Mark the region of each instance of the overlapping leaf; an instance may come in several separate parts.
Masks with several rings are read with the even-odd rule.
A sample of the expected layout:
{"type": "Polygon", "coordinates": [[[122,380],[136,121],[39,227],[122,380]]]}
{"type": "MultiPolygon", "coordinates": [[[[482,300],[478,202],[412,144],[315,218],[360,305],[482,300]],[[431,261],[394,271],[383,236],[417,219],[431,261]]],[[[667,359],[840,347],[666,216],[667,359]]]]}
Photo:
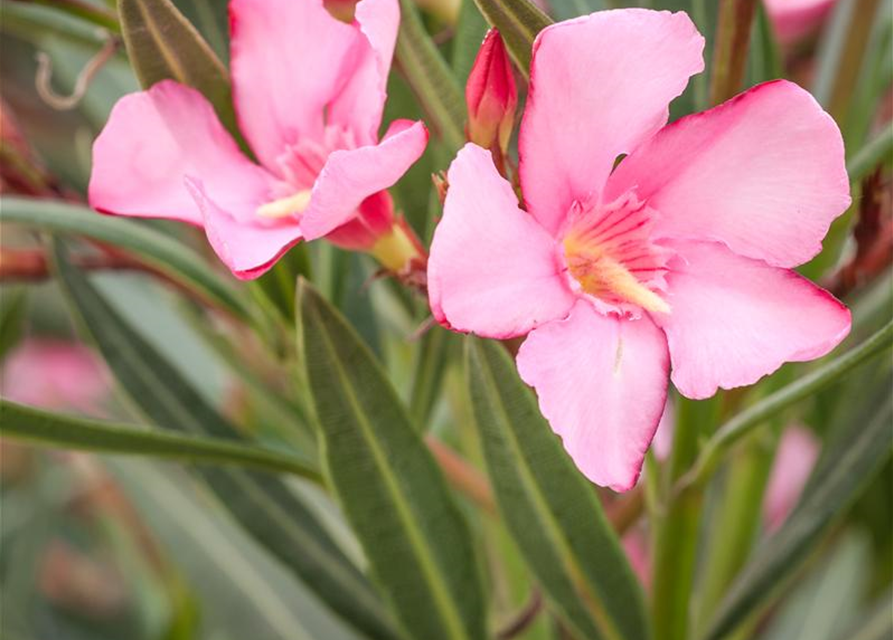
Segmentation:
{"type": "MultiPolygon", "coordinates": [[[[313,511],[281,480],[269,474],[233,469],[206,469],[199,471],[221,503],[257,540],[286,565],[334,611],[371,638],[391,638],[394,634],[377,597],[364,577],[331,539],[313,511]]],[[[54,253],[59,277],[83,326],[93,338],[123,390],[136,407],[158,426],[239,441],[238,432],[198,394],[176,370],[115,312],[86,278],[68,263],[63,245],[57,240],[54,253]]]]}
{"type": "Polygon", "coordinates": [[[498,343],[467,338],[467,378],[485,458],[500,509],[512,534],[557,611],[584,638],[641,639],[649,636],[642,591],[636,580],[614,533],[604,515],[592,486],[575,468],[539,411],[532,393],[521,381],[504,347],[498,343]]]}
{"type": "Polygon", "coordinates": [[[893,431],[889,428],[893,415],[893,400],[888,397],[891,380],[887,378],[879,408],[867,422],[860,419],[854,420],[847,436],[832,444],[831,453],[822,459],[813,473],[813,478],[799,504],[779,532],[763,545],[730,588],[705,637],[709,640],[720,640],[755,613],[791,579],[816,547],[829,526],[852,502],[889,457],[893,448],[893,431]]]}
{"type": "Polygon", "coordinates": [[[372,572],[409,637],[430,640],[476,640],[485,638],[486,604],[469,531],[433,459],[372,354],[352,328],[316,291],[303,281],[299,285],[299,336],[317,418],[322,434],[328,477],[370,562],[372,572]]]}
{"type": "Polygon", "coordinates": [[[320,478],[314,461],[297,456],[245,444],[238,444],[228,440],[154,431],[139,427],[54,413],[22,405],[0,398],[0,433],[5,437],[53,446],[87,451],[163,457],[197,463],[245,466],[270,471],[291,473],[316,481],[320,478]]]}
{"type": "Polygon", "coordinates": [[[118,217],[104,216],[82,206],[55,201],[16,197],[3,197],[0,201],[3,222],[20,224],[33,229],[82,236],[132,253],[148,266],[176,282],[195,292],[198,296],[215,304],[242,318],[250,318],[252,313],[246,302],[233,287],[210,268],[196,253],[180,242],[139,222],[118,217]]]}

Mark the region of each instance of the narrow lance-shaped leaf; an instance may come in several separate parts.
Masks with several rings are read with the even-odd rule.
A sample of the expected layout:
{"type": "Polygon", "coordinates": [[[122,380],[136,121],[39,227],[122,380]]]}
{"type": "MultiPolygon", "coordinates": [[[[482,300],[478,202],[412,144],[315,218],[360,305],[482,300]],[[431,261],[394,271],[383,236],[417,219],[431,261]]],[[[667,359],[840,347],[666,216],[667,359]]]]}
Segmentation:
{"type": "Polygon", "coordinates": [[[634,640],[649,636],[642,592],[614,533],[603,512],[592,485],[577,471],[539,411],[531,390],[522,383],[504,347],[496,342],[467,338],[467,377],[478,431],[499,507],[514,538],[556,610],[582,637],[634,640]]]}
{"type": "Polygon", "coordinates": [[[498,29],[512,57],[526,78],[529,74],[534,40],[539,32],[552,23],[551,19],[529,0],[474,0],[476,4],[490,25],[498,29]]]}
{"type": "Polygon", "coordinates": [[[464,131],[465,109],[463,94],[455,78],[425,28],[414,4],[408,0],[401,0],[401,24],[395,51],[395,59],[438,135],[452,151],[458,150],[465,141],[464,131]]]}
{"type": "MultiPolygon", "coordinates": [[[[331,539],[310,508],[281,480],[269,474],[233,469],[202,468],[199,472],[221,503],[248,532],[290,569],[334,611],[371,638],[393,638],[394,634],[376,595],[364,577],[331,539]]],[[[109,304],[84,276],[68,263],[63,245],[57,239],[54,254],[59,278],[85,331],[92,337],[127,396],[144,415],[158,426],[240,441],[237,431],[196,392],[177,370],[140,336],[109,304]]]]}
{"type": "Polygon", "coordinates": [[[169,236],[138,222],[118,217],[100,215],[86,207],[54,201],[19,197],[4,197],[0,200],[3,222],[20,224],[33,229],[80,236],[125,250],[153,269],[194,292],[201,298],[219,306],[240,318],[249,319],[253,313],[245,301],[231,285],[216,273],[190,248],[169,236]]]}
{"type": "Polygon", "coordinates": [[[322,434],[328,477],[364,549],[372,571],[409,638],[473,640],[485,638],[485,602],[470,533],[430,453],[409,420],[395,391],[359,336],[331,306],[303,280],[298,286],[299,336],[316,413],[322,434]]]}
{"type": "Polygon", "coordinates": [[[121,28],[130,62],[143,88],[147,88],[164,79],[171,79],[195,88],[211,102],[225,127],[238,138],[238,131],[232,100],[230,81],[225,67],[196,29],[170,0],[118,0],[118,11],[121,23],[121,28]]]}
{"type": "Polygon", "coordinates": [[[316,481],[320,478],[315,463],[300,457],[254,446],[220,439],[151,431],[145,428],[49,412],[19,404],[0,398],[0,433],[3,437],[27,441],[44,445],[97,452],[161,457],[195,463],[244,466],[270,471],[295,474],[316,481]]]}
{"type": "Polygon", "coordinates": [[[788,582],[804,564],[836,517],[842,514],[890,457],[893,446],[893,430],[890,426],[893,415],[893,401],[889,397],[889,389],[893,380],[888,375],[884,382],[880,407],[867,423],[862,419],[852,420],[852,427],[846,435],[830,445],[832,453],[824,457],[817,466],[800,502],[778,533],[763,545],[730,588],[705,636],[706,640],[720,640],[768,603],[788,582]]]}

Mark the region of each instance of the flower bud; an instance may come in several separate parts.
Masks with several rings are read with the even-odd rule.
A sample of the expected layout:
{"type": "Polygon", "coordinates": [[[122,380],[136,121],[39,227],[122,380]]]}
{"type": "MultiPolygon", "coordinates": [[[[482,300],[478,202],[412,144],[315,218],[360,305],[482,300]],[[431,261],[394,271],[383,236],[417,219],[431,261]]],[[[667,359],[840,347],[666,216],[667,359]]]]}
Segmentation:
{"type": "Polygon", "coordinates": [[[466,100],[468,111],[467,137],[472,142],[482,147],[505,154],[508,146],[514,124],[514,118],[517,105],[517,90],[509,58],[501,37],[496,29],[491,29],[486,36],[477,55],[466,86],[466,100]]]}
{"type": "Polygon", "coordinates": [[[414,261],[419,260],[424,261],[424,250],[410,227],[401,219],[394,215],[393,200],[387,191],[381,191],[367,198],[360,206],[355,218],[328,234],[325,239],[344,249],[369,253],[384,267],[390,271],[399,272],[405,269],[414,261]]]}

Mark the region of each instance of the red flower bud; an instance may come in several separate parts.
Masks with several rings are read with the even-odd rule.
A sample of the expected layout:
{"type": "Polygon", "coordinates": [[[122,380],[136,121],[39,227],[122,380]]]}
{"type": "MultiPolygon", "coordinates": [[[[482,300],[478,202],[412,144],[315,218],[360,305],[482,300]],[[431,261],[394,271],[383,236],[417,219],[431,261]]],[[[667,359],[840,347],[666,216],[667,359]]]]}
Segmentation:
{"type": "Polygon", "coordinates": [[[517,90],[511,64],[502,39],[496,29],[491,29],[487,34],[477,55],[466,86],[466,100],[468,111],[468,120],[467,133],[468,139],[478,145],[496,151],[496,144],[503,155],[507,149],[514,123],[515,112],[517,105],[517,90]]]}

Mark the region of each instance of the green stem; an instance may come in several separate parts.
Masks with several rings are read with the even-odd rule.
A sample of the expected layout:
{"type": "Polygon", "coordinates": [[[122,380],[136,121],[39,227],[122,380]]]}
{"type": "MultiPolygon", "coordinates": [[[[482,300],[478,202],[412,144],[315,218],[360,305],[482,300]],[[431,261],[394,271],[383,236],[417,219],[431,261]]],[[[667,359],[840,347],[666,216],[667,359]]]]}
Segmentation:
{"type": "Polygon", "coordinates": [[[694,582],[699,520],[703,499],[701,491],[691,491],[680,495],[668,491],[697,457],[700,433],[713,421],[718,399],[703,402],[695,402],[679,399],[676,425],[666,487],[668,494],[655,524],[653,614],[656,640],[684,640],[688,639],[689,604],[694,582]]]}
{"type": "Polygon", "coordinates": [[[714,47],[711,94],[711,104],[717,105],[734,96],[742,87],[745,75],[748,52],[757,4],[757,0],[721,0],[714,47]]]}
{"type": "Polygon", "coordinates": [[[854,0],[853,8],[845,45],[840,57],[828,106],[828,111],[841,126],[845,123],[850,104],[859,77],[859,73],[870,36],[876,17],[879,0],[854,0]]]}
{"type": "Polygon", "coordinates": [[[311,463],[295,456],[241,443],[212,438],[163,432],[131,426],[92,420],[48,412],[0,399],[0,431],[3,437],[32,442],[44,445],[97,452],[130,455],[149,455],[197,463],[207,463],[245,466],[273,472],[294,474],[317,482],[321,481],[319,473],[311,463]]]}
{"type": "Polygon", "coordinates": [[[697,638],[704,631],[728,587],[743,565],[750,554],[761,520],[763,496],[772,464],[772,450],[777,439],[771,434],[759,432],[753,434],[738,450],[730,465],[712,522],[710,544],[704,565],[704,574],[697,610],[698,629],[697,638]]]}
{"type": "Polygon", "coordinates": [[[829,386],[850,371],[893,344],[893,320],[861,344],[792,383],[775,392],[737,415],[722,426],[706,444],[693,467],[677,484],[674,494],[678,496],[702,484],[711,474],[727,450],[735,443],[779,412],[829,386]]]}

